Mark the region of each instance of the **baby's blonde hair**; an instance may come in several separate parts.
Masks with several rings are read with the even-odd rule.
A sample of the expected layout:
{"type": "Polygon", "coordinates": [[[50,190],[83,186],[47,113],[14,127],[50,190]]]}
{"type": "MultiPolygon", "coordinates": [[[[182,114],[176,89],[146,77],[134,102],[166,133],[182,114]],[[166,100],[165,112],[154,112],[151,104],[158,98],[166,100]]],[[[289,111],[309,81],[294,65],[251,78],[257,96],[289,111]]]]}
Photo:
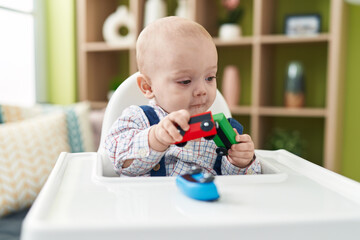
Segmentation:
{"type": "Polygon", "coordinates": [[[172,16],[170,17],[166,17],[155,21],[142,30],[138,38],[136,45],[136,56],[138,68],[141,73],[146,74],[149,72],[149,68],[155,66],[149,66],[149,64],[154,64],[154,61],[149,63],[149,59],[156,59],[156,57],[161,57],[161,51],[166,51],[166,49],[160,49],[160,53],[157,49],[160,41],[171,41],[184,40],[187,38],[205,37],[213,43],[211,35],[207,32],[205,28],[199,24],[193,21],[184,18],[172,16]]]}

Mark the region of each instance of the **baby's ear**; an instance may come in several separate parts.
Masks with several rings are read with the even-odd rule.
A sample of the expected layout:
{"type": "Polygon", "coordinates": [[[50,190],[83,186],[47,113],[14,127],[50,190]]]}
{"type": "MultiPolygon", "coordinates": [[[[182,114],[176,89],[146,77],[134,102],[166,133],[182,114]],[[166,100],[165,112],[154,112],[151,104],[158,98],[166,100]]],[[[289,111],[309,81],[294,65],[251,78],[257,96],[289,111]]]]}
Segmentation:
{"type": "Polygon", "coordinates": [[[150,81],[147,79],[146,78],[143,74],[139,74],[137,78],[137,83],[139,88],[146,98],[151,99],[154,97],[154,94],[152,90],[150,81]]]}

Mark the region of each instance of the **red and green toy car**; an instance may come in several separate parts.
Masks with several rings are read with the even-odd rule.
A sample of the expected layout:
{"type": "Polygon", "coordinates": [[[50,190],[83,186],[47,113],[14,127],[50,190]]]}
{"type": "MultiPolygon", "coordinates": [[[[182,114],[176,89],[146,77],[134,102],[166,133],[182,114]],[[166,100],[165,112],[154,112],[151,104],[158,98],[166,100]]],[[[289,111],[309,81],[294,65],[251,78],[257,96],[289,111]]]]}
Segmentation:
{"type": "Polygon", "coordinates": [[[227,155],[228,151],[233,144],[237,143],[235,139],[236,134],[231,125],[223,113],[219,113],[214,115],[213,116],[210,111],[204,113],[198,114],[191,117],[189,121],[190,129],[185,132],[179,126],[178,128],[183,138],[180,142],[176,142],[175,144],[180,147],[185,146],[188,141],[199,138],[203,137],[208,140],[213,140],[218,147],[215,151],[220,155],[227,155]]]}

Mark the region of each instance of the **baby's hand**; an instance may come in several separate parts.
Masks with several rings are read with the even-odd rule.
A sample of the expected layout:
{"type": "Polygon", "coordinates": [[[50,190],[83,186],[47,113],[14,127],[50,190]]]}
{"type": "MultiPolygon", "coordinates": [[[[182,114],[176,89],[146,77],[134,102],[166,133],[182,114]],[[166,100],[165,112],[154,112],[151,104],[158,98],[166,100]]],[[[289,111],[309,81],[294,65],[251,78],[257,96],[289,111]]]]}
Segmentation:
{"type": "Polygon", "coordinates": [[[243,168],[248,166],[252,160],[254,156],[254,144],[250,136],[246,134],[240,135],[234,127],[234,131],[236,132],[236,141],[240,143],[234,144],[232,145],[231,150],[230,148],[228,152],[229,154],[228,160],[234,165],[240,168],[243,168]]]}
{"type": "Polygon", "coordinates": [[[186,110],[180,110],[171,113],[161,120],[158,124],[151,128],[149,135],[149,144],[151,148],[157,151],[161,152],[166,150],[169,146],[169,145],[182,140],[183,136],[179,132],[177,126],[180,126],[185,132],[190,128],[188,123],[190,118],[190,113],[186,110]]]}

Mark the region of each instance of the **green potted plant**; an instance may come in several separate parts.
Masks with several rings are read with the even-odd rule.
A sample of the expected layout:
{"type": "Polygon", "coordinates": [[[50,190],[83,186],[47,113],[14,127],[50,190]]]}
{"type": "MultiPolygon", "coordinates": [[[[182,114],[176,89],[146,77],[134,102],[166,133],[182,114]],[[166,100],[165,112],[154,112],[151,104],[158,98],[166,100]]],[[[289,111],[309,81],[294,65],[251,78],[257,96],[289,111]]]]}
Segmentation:
{"type": "Polygon", "coordinates": [[[222,0],[221,3],[222,6],[225,10],[225,16],[219,20],[219,26],[220,24],[219,33],[219,38],[223,40],[232,40],[241,37],[242,33],[240,23],[241,20],[244,12],[242,8],[240,6],[240,0],[222,0]]]}
{"type": "Polygon", "coordinates": [[[272,132],[267,141],[265,145],[266,150],[267,149],[272,150],[284,149],[297,155],[300,156],[304,153],[305,146],[306,144],[304,140],[303,140],[299,131],[295,130],[287,130],[279,128],[275,128],[272,132]]]}

